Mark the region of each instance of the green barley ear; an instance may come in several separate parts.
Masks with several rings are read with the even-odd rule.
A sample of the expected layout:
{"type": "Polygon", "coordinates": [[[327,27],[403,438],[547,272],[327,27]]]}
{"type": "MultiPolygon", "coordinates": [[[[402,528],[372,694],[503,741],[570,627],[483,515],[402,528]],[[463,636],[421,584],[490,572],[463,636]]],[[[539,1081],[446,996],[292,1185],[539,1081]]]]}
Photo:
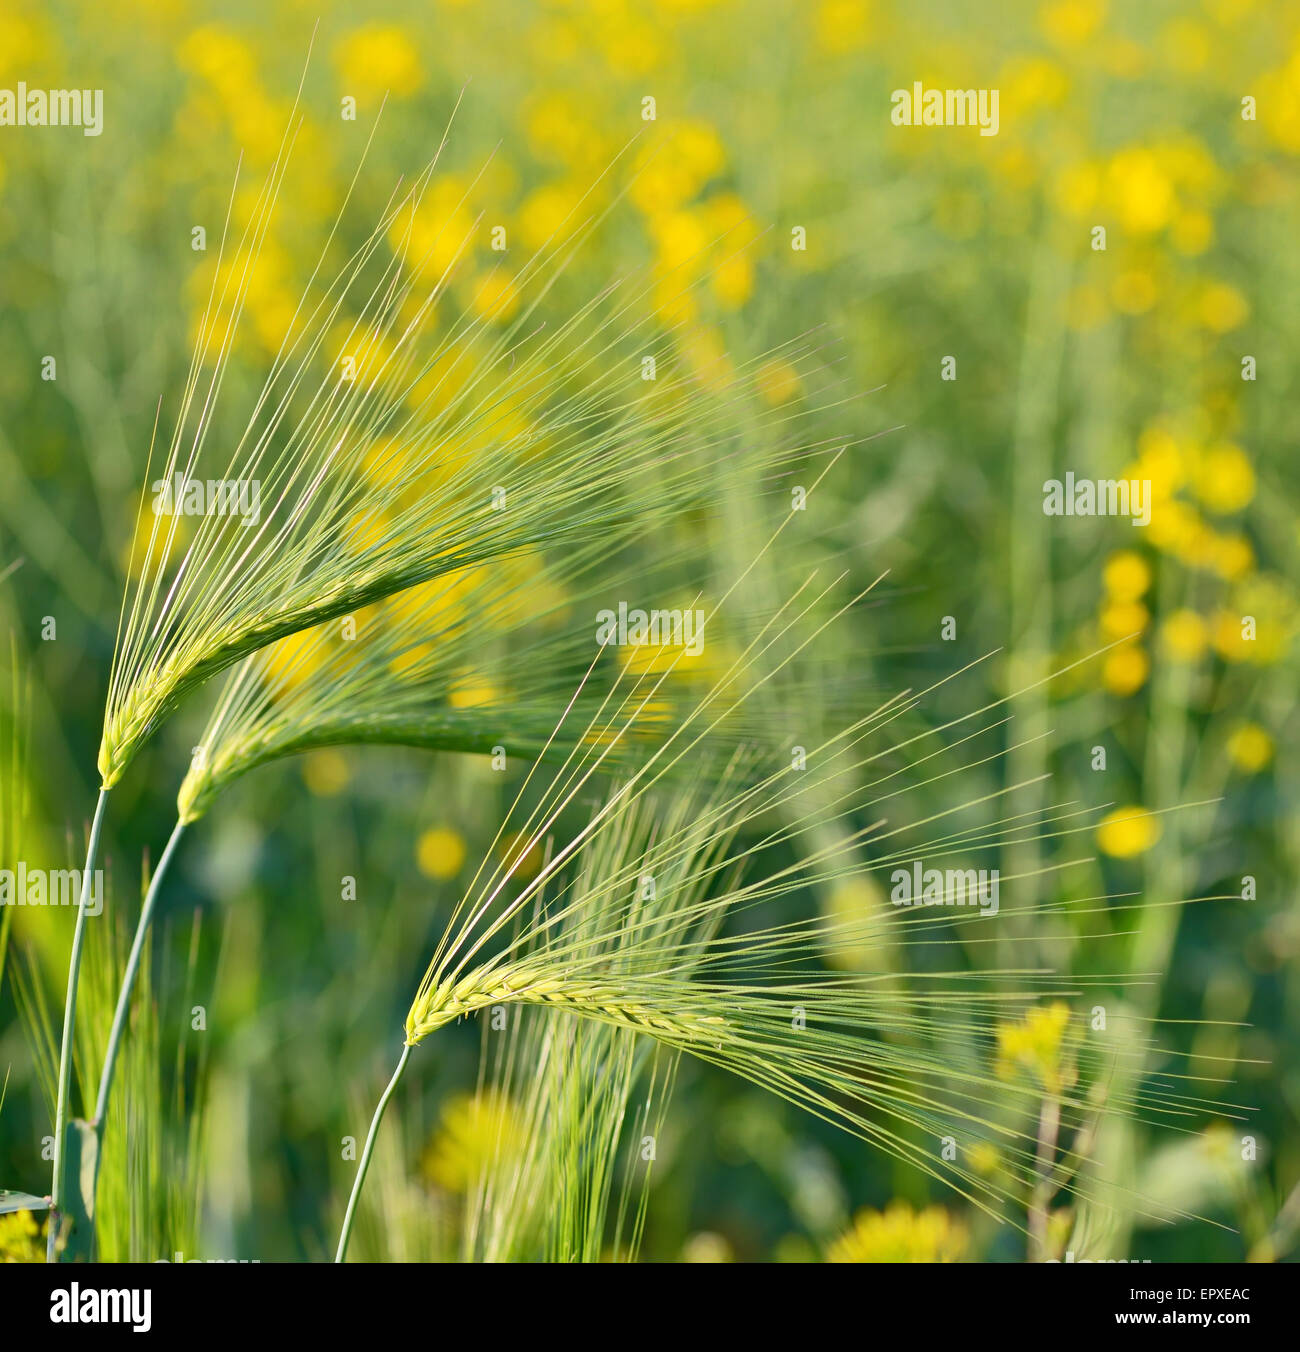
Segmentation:
{"type": "MultiPolygon", "coordinates": [[[[1203,1103],[1187,1093],[1176,1052],[1167,1053],[1162,1073],[1141,1077],[1155,1044],[1156,1024],[1145,1020],[1125,1039],[1096,1037],[1074,1006],[1094,988],[1118,990],[1145,982],[1144,974],[1121,973],[1062,981],[1032,967],[1004,971],[956,968],[910,977],[827,970],[826,955],[876,946],[889,934],[895,944],[947,945],[958,953],[992,921],[978,901],[945,891],[923,906],[881,906],[853,919],[789,919],[789,905],[811,887],[893,870],[923,854],[928,864],[1033,838],[1067,843],[1095,832],[1101,810],[1056,808],[1031,821],[1018,815],[971,822],[1017,786],[954,806],[913,826],[891,826],[878,810],[907,822],[907,787],[880,764],[897,753],[887,734],[900,713],[891,700],[808,753],[809,774],[823,782],[810,810],[799,775],[787,766],[756,776],[744,761],[681,820],[653,805],[659,767],[631,772],[584,827],[563,834],[539,873],[521,885],[510,865],[474,880],[435,953],[405,1020],[407,1052],[448,1023],[489,1005],[523,1006],[616,1028],[730,1070],[953,1186],[978,1206],[1007,1220],[1050,1181],[1098,1204],[1118,1199],[1118,1185],[1078,1174],[1078,1154],[1101,1116],[1140,1117],[1177,1126],[1199,1115],[1203,1103]],[[651,847],[627,861],[587,868],[604,835],[629,831],[629,813],[661,814],[651,847]],[[828,803],[848,819],[870,823],[809,855],[794,847],[808,810],[824,814],[828,803]],[[647,921],[637,910],[646,878],[675,897],[667,919],[647,921]],[[1045,1164],[1037,1132],[1040,1111],[1076,1153],[1045,1164]],[[1117,1067],[1137,1072],[1132,1088],[1108,1096],[1117,1067]]],[[[1009,945],[1034,941],[1015,913],[1115,914],[1128,908],[1116,897],[1045,906],[1038,892],[1056,871],[1087,862],[1088,855],[1001,881],[1000,913],[1012,921],[998,938],[1009,945]]],[[[559,832],[563,809],[585,781],[589,753],[582,752],[529,813],[523,837],[536,847],[559,832]]],[[[991,739],[994,760],[1005,754],[990,707],[938,731],[970,769],[989,762],[977,744],[991,739]]],[[[661,750],[662,760],[688,755],[699,731],[690,715],[661,750]]]]}
{"type": "MultiPolygon", "coordinates": [[[[623,277],[557,323],[545,320],[543,307],[552,287],[601,218],[584,201],[562,247],[539,251],[513,279],[523,302],[512,320],[441,319],[447,283],[470,242],[431,287],[421,282],[423,259],[410,257],[411,223],[422,209],[432,165],[390,209],[313,305],[306,296],[234,448],[213,464],[212,429],[249,279],[264,241],[289,150],[286,145],[232,254],[242,266],[218,268],[151,509],[141,500],[130,583],[116,647],[98,763],[105,789],[116,783],[142,743],[188,691],[262,647],[438,577],[529,549],[573,549],[634,522],[642,530],[663,529],[686,506],[708,500],[726,477],[770,469],[799,451],[800,459],[843,446],[843,439],[798,437],[799,415],[748,398],[758,365],[737,370],[720,361],[702,377],[676,352],[676,336],[655,318],[649,276],[623,277]],[[163,487],[208,482],[246,486],[256,511],[204,513],[186,542],[163,487]],[[654,355],[656,379],[644,380],[645,356],[654,355]]],[[[796,344],[788,356],[816,364],[812,352],[796,344]]]]}

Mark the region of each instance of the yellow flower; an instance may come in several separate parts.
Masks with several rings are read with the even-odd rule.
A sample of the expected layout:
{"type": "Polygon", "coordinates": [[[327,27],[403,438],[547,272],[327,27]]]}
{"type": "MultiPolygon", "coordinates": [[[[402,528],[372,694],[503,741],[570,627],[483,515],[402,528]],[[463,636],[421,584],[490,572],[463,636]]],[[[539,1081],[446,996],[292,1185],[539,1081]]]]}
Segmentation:
{"type": "Polygon", "coordinates": [[[1138,460],[1135,476],[1151,480],[1153,494],[1159,497],[1167,497],[1179,488],[1185,479],[1184,456],[1175,437],[1163,423],[1155,422],[1145,427],[1138,438],[1138,460]]]}
{"type": "Polygon", "coordinates": [[[1103,609],[1100,618],[1101,629],[1105,637],[1110,640],[1121,639],[1137,635],[1145,630],[1151,618],[1146,606],[1139,602],[1114,602],[1103,609]]]}
{"type": "Polygon", "coordinates": [[[439,1127],[425,1149],[421,1162],[422,1175],[441,1189],[454,1193],[465,1193],[475,1186],[489,1169],[509,1169],[511,1162],[520,1159],[527,1146],[527,1139],[517,1108],[508,1098],[496,1091],[486,1090],[480,1093],[455,1095],[443,1108],[439,1127]]]}
{"type": "Polygon", "coordinates": [[[1108,653],[1104,661],[1102,678],[1103,684],[1109,692],[1121,697],[1127,697],[1137,692],[1145,684],[1149,671],[1149,660],[1144,650],[1135,643],[1122,644],[1108,653]]]}
{"type": "Polygon", "coordinates": [[[416,208],[399,211],[389,229],[389,244],[424,281],[437,282],[467,253],[474,228],[474,221],[468,205],[465,183],[454,176],[446,175],[433,182],[416,208]]]}
{"type": "Polygon", "coordinates": [[[1202,70],[1209,60],[1212,53],[1212,38],[1206,26],[1192,19],[1180,18],[1165,25],[1160,36],[1160,46],[1165,52],[1171,65],[1180,72],[1189,74],[1202,70]]]}
{"type": "Polygon", "coordinates": [[[485,680],[477,680],[462,676],[449,692],[448,701],[451,707],[458,709],[469,709],[487,707],[500,700],[500,692],[496,686],[485,680]]]}
{"type": "Polygon", "coordinates": [[[1179,609],[1170,614],[1165,620],[1161,629],[1161,636],[1164,647],[1174,658],[1186,662],[1196,661],[1204,654],[1208,641],[1207,627],[1203,618],[1197,612],[1187,609],[1179,609]]]}
{"type": "Polygon", "coordinates": [[[526,198],[519,210],[519,230],[522,241],[527,248],[536,251],[547,245],[558,245],[564,236],[573,232],[585,219],[586,211],[582,205],[583,191],[567,182],[557,182],[540,186],[526,198]]]}
{"type": "Polygon", "coordinates": [[[43,1237],[44,1227],[30,1210],[19,1210],[0,1215],[0,1263],[43,1263],[46,1259],[46,1247],[43,1237]]]}
{"type": "Polygon", "coordinates": [[[303,758],[302,775],[308,789],[314,796],[325,797],[335,796],[343,791],[350,781],[351,775],[345,758],[337,749],[325,748],[311,752],[303,758]]]}
{"type": "Polygon", "coordinates": [[[1141,807],[1129,806],[1109,812],[1102,820],[1097,829],[1098,846],[1105,854],[1117,858],[1132,858],[1150,849],[1160,839],[1161,827],[1158,818],[1141,807]]]}
{"type": "Polygon", "coordinates": [[[1170,239],[1175,249],[1185,256],[1197,256],[1204,253],[1214,241],[1214,226],[1212,218],[1206,212],[1198,210],[1185,210],[1178,213],[1170,230],[1170,239]]]}
{"type": "Polygon", "coordinates": [[[715,1232],[703,1231],[690,1236],[684,1244],[681,1255],[681,1261],[689,1263],[728,1263],[734,1261],[735,1255],[732,1246],[725,1236],[715,1232]]]}
{"type": "Polygon", "coordinates": [[[511,870],[514,878],[520,880],[526,880],[534,876],[542,866],[544,856],[541,845],[526,832],[521,831],[507,834],[500,843],[499,856],[506,867],[511,870]]]}
{"type": "Polygon", "coordinates": [[[935,1263],[959,1261],[967,1251],[968,1239],[965,1227],[940,1206],[933,1206],[917,1211],[907,1202],[894,1201],[882,1212],[866,1209],[858,1213],[850,1229],[831,1244],[826,1259],[833,1263],[935,1263]]]}
{"type": "Polygon", "coordinates": [[[1174,186],[1155,152],[1141,147],[1132,147],[1115,154],[1107,169],[1105,191],[1107,202],[1111,205],[1124,229],[1134,235],[1152,234],[1162,229],[1172,217],[1176,203],[1174,186]]]}
{"type": "Polygon", "coordinates": [[[977,1142],[969,1151],[970,1164],[977,1174],[987,1177],[995,1173],[1001,1164],[1001,1155],[995,1146],[988,1142],[977,1142]]]}
{"type": "Polygon", "coordinates": [[[881,888],[869,878],[860,875],[838,881],[830,890],[823,903],[823,912],[830,925],[828,933],[839,937],[828,948],[826,959],[829,965],[847,971],[877,970],[887,959],[886,941],[882,933],[878,938],[872,936],[868,923],[873,917],[877,918],[890,909],[881,888]]]}
{"type": "Polygon", "coordinates": [[[410,37],[397,25],[370,24],[356,30],[341,40],[335,47],[334,57],[343,91],[362,100],[376,100],[386,94],[402,97],[414,93],[422,84],[423,74],[418,53],[410,37]]]}
{"type": "Polygon", "coordinates": [[[1103,584],[1111,600],[1117,602],[1132,602],[1144,595],[1150,586],[1152,576],[1150,567],[1142,555],[1132,550],[1120,550],[1111,554],[1103,568],[1103,584]]]}
{"type": "Polygon", "coordinates": [[[1255,475],[1251,463],[1240,447],[1230,443],[1221,443],[1210,448],[1199,458],[1194,475],[1194,487],[1199,500],[1211,511],[1221,515],[1239,511],[1252,500],[1256,488],[1255,475]]]}
{"type": "Polygon", "coordinates": [[[743,305],[752,295],[754,283],[754,266],[752,260],[744,254],[737,254],[727,258],[716,267],[710,278],[710,287],[719,303],[726,309],[736,309],[743,305]]]}
{"type": "Polygon", "coordinates": [[[771,359],[756,372],[755,383],[759,394],[765,403],[774,406],[790,401],[800,393],[802,385],[798,370],[788,362],[780,359],[771,359]]]}
{"type": "Polygon", "coordinates": [[[706,123],[695,121],[682,121],[666,129],[664,142],[646,146],[637,159],[634,179],[629,189],[630,198],[645,214],[672,212],[684,207],[726,166],[726,153],[716,130],[706,123]]]}
{"type": "Polygon", "coordinates": [[[464,862],[466,854],[465,842],[458,832],[448,827],[434,827],[422,833],[417,842],[416,853],[417,867],[424,876],[437,880],[447,880],[457,876],[464,862]]]}
{"type": "Polygon", "coordinates": [[[218,24],[209,24],[196,29],[184,39],[178,50],[179,63],[182,68],[201,77],[227,100],[233,101],[249,91],[256,83],[256,64],[252,48],[232,32],[218,24]]]}
{"type": "Polygon", "coordinates": [[[1213,332],[1226,333],[1240,326],[1249,315],[1249,304],[1237,289],[1225,283],[1211,283],[1206,285],[1200,296],[1197,313],[1202,324],[1213,332]]]}
{"type": "Polygon", "coordinates": [[[1040,56],[1014,58],[1005,65],[999,77],[998,83],[1001,90],[1002,118],[1022,118],[1039,108],[1059,106],[1069,92],[1069,80],[1061,66],[1052,60],[1040,56]]]}
{"type": "Polygon", "coordinates": [[[822,0],[816,15],[815,28],[818,45],[827,53],[838,55],[858,50],[866,45],[870,30],[868,0],[822,0]]]}
{"type": "Polygon", "coordinates": [[[1212,571],[1229,581],[1239,581],[1253,568],[1255,561],[1254,551],[1248,540],[1238,532],[1214,536],[1206,560],[1212,571]]]}
{"type": "Polygon", "coordinates": [[[1265,767],[1272,758],[1274,746],[1272,737],[1261,725],[1251,722],[1245,722],[1238,725],[1229,736],[1226,746],[1229,757],[1237,767],[1247,773],[1256,773],[1265,767]]]}
{"type": "Polygon", "coordinates": [[[996,1072],[1001,1079],[1013,1080],[1019,1072],[1028,1072],[1048,1093],[1058,1093],[1068,1084],[1073,1082],[1073,1071],[1066,1063],[1062,1053],[1064,1034],[1070,1018],[1068,1006],[1057,1000],[1046,1007],[1029,1008],[1019,1023],[999,1023],[997,1027],[998,1053],[996,1072]]]}
{"type": "Polygon", "coordinates": [[[1039,22],[1044,32],[1051,41],[1062,47],[1072,47],[1081,45],[1096,32],[1104,20],[1107,7],[1105,0],[1057,0],[1043,6],[1039,12],[1039,22]]]}
{"type": "Polygon", "coordinates": [[[472,283],[473,309],[485,319],[500,321],[509,319],[517,309],[519,302],[519,293],[512,279],[501,269],[497,268],[485,275],[476,283],[472,283]]]}

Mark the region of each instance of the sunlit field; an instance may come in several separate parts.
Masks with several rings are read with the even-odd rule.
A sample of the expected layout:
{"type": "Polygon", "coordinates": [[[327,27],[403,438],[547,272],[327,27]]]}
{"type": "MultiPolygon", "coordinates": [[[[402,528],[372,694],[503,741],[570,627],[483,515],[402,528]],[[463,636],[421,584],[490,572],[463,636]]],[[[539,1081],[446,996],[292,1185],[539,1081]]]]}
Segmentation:
{"type": "Polygon", "coordinates": [[[1300,387],[1300,13],[1258,0],[964,4],[951,0],[466,0],[357,6],[129,1],[110,10],[8,0],[0,28],[0,1261],[812,1262],[1285,1261],[1300,1250],[1300,791],[1296,736],[1297,502],[1292,406],[1300,387]]]}

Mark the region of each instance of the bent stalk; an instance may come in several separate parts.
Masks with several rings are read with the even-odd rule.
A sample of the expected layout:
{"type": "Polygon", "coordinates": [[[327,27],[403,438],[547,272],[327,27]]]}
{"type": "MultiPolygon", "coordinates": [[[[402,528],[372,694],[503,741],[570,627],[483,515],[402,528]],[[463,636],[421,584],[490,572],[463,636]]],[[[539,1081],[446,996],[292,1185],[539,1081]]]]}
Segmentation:
{"type": "Polygon", "coordinates": [[[358,1166],[341,1230],[335,1260],[336,1264],[344,1261],[355,1216],[355,1212],[368,1170],[379,1126],[389,1101],[402,1077],[412,1049],[409,1043],[404,1045],[402,1055],[390,1080],[376,1107],[358,1166]]]}
{"type": "Polygon", "coordinates": [[[76,1004],[86,917],[104,814],[109,790],[101,787],[92,821],[70,957],[61,1040],[56,1105],[50,1215],[47,1245],[47,1261],[56,1261],[60,1211],[65,1197],[65,1164],[64,1141],[71,1076],[76,1004]]]}

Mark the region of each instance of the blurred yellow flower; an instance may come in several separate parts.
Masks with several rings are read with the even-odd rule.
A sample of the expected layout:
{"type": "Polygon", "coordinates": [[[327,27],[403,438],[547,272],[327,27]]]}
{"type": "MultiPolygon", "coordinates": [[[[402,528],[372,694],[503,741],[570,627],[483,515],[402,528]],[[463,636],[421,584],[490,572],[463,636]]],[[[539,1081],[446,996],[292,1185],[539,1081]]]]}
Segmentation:
{"type": "Polygon", "coordinates": [[[1157,817],[1139,806],[1129,806],[1109,812],[1102,820],[1097,829],[1097,843],[1103,853],[1116,858],[1131,858],[1146,852],[1160,839],[1161,826],[1157,817]]]}
{"type": "Polygon", "coordinates": [[[1213,571],[1228,581],[1240,581],[1255,565],[1254,551],[1248,540],[1238,532],[1213,536],[1205,561],[1213,571]]]}
{"type": "Polygon", "coordinates": [[[475,222],[468,205],[467,185],[457,176],[444,175],[434,181],[414,209],[401,210],[393,220],[388,233],[390,246],[401,255],[420,279],[436,283],[463,257],[468,254],[475,222]]]}
{"type": "Polygon", "coordinates": [[[1016,1023],[1002,1022],[997,1027],[998,1054],[996,1068],[997,1077],[1006,1080],[1014,1079],[1018,1072],[1027,1072],[1049,1093],[1058,1093],[1073,1080],[1073,1072],[1063,1055],[1063,1042],[1070,1015],[1068,1005],[1056,1000],[1048,1006],[1028,1008],[1022,1020],[1016,1023]]]}
{"type": "Polygon", "coordinates": [[[201,77],[227,100],[234,100],[248,92],[256,84],[256,63],[252,47],[230,30],[219,24],[208,24],[195,29],[181,43],[178,50],[178,58],[181,68],[201,77]]]}
{"type": "Polygon", "coordinates": [[[1105,197],[1124,229],[1135,235],[1152,234],[1162,229],[1170,220],[1176,204],[1174,186],[1155,153],[1143,147],[1131,147],[1116,154],[1108,165],[1105,182],[1105,197]]]}
{"type": "Polygon", "coordinates": [[[1296,600],[1290,587],[1274,577],[1262,574],[1250,574],[1234,588],[1231,607],[1222,609],[1214,618],[1213,641],[1216,649],[1225,660],[1250,662],[1265,665],[1281,660],[1291,648],[1297,628],[1296,600]]]}
{"type": "Polygon", "coordinates": [[[1150,566],[1142,555],[1132,550],[1119,550],[1110,555],[1103,568],[1103,585],[1110,598],[1116,602],[1132,602],[1144,595],[1150,586],[1152,575],[1150,566]]]}
{"type": "Polygon", "coordinates": [[[368,102],[389,94],[398,97],[409,96],[421,86],[423,75],[420,59],[413,41],[402,28],[395,25],[369,24],[352,32],[335,45],[334,58],[343,92],[368,102]]]}
{"type": "Polygon", "coordinates": [[[710,287],[715,297],[724,308],[735,309],[743,305],[753,293],[754,279],[754,266],[752,260],[743,253],[727,258],[717,265],[710,277],[710,287]]]}
{"type": "Polygon", "coordinates": [[[960,1261],[969,1246],[966,1228],[941,1207],[933,1206],[918,1211],[904,1201],[893,1201],[882,1212],[866,1209],[859,1212],[850,1229],[833,1242],[827,1252],[827,1261],[834,1263],[948,1263],[960,1261]]]}
{"type": "Polygon", "coordinates": [[[1177,440],[1167,426],[1160,422],[1147,424],[1138,438],[1138,464],[1135,471],[1137,477],[1149,479],[1152,483],[1152,491],[1156,496],[1167,497],[1179,488],[1185,479],[1184,457],[1177,440]]]}
{"type": "Polygon", "coordinates": [[[816,14],[815,27],[817,43],[823,51],[838,55],[858,50],[866,45],[870,31],[870,7],[867,0],[821,0],[816,14]]]}
{"type": "Polygon", "coordinates": [[[1039,24],[1049,40],[1063,47],[1075,47],[1085,42],[1096,32],[1106,18],[1107,6],[1104,0],[1054,0],[1039,9],[1039,24]]]}
{"type": "Polygon", "coordinates": [[[1226,333],[1240,326],[1249,315],[1249,305],[1237,289],[1225,283],[1210,283],[1205,286],[1200,296],[1197,313],[1202,324],[1213,332],[1226,333]]]}
{"type": "Polygon", "coordinates": [[[1213,40],[1207,25],[1186,17],[1176,19],[1166,24],[1160,34],[1159,44],[1173,68],[1185,74],[1194,73],[1203,69],[1209,61],[1213,48],[1213,40]]]}
{"type": "Polygon", "coordinates": [[[457,1094],[443,1106],[439,1126],[427,1145],[421,1160],[421,1172],[426,1179],[449,1193],[465,1193],[475,1186],[489,1169],[509,1171],[511,1163],[522,1156],[528,1143],[518,1109],[509,1099],[498,1091],[489,1089],[476,1094],[457,1094]]]}
{"type": "Polygon", "coordinates": [[[1198,613],[1189,609],[1180,609],[1171,613],[1162,624],[1161,637],[1163,645],[1170,655],[1181,661],[1192,662],[1200,658],[1204,653],[1208,644],[1208,635],[1206,623],[1198,613]]]}
{"type": "Polygon", "coordinates": [[[0,1263],[43,1263],[46,1259],[46,1246],[43,1238],[44,1226],[30,1210],[19,1210],[0,1215],[0,1263]]]}
{"type": "Polygon", "coordinates": [[[508,834],[501,840],[498,851],[499,856],[505,866],[512,870],[513,877],[520,880],[526,880],[534,876],[540,869],[544,859],[542,846],[527,833],[522,831],[508,834]]]}
{"type": "Polygon", "coordinates": [[[350,782],[351,776],[346,760],[340,751],[332,748],[322,748],[309,753],[303,758],[302,775],[309,792],[318,797],[332,797],[342,792],[350,782]]]}
{"type": "Polygon", "coordinates": [[[685,207],[726,165],[726,153],[716,129],[701,121],[681,121],[666,128],[663,140],[646,146],[637,159],[634,178],[629,189],[629,197],[644,213],[651,214],[669,212],[685,207]]]}
{"type": "Polygon", "coordinates": [[[1229,757],[1237,767],[1247,773],[1256,773],[1264,768],[1272,758],[1274,747],[1273,739],[1263,727],[1253,722],[1244,722],[1236,727],[1228,737],[1226,747],[1229,757]]]}
{"type": "Polygon", "coordinates": [[[1220,443],[1210,448],[1199,457],[1194,472],[1194,486],[1196,494],[1205,507],[1217,514],[1229,514],[1239,511],[1252,500],[1256,487],[1254,470],[1243,450],[1235,444],[1220,443]]]}
{"type": "Polygon", "coordinates": [[[735,1261],[735,1252],[729,1240],[718,1232],[702,1231],[689,1236],[682,1247],[681,1261],[689,1263],[729,1263],[735,1261]]]}
{"type": "Polygon", "coordinates": [[[483,318],[490,321],[507,321],[517,310],[519,302],[519,293],[512,279],[502,268],[498,267],[471,283],[473,309],[483,318]]]}
{"type": "Polygon", "coordinates": [[[991,1142],[978,1142],[969,1150],[969,1158],[971,1165],[975,1172],[983,1177],[988,1177],[997,1171],[1001,1164],[1001,1154],[991,1142]]]}
{"type": "Polygon", "coordinates": [[[581,225],[592,205],[589,201],[583,208],[583,190],[567,181],[545,184],[533,191],[525,200],[519,210],[519,230],[522,241],[528,249],[536,251],[548,244],[555,245],[581,225]]]}
{"type": "Polygon", "coordinates": [[[424,876],[437,880],[447,880],[456,876],[460,871],[466,856],[466,847],[463,837],[451,827],[434,827],[422,833],[418,839],[416,849],[416,860],[418,869],[424,876]]]}
{"type": "Polygon", "coordinates": [[[1001,90],[1001,118],[1024,118],[1039,108],[1059,106],[1069,92],[1069,79],[1060,64],[1042,56],[1017,56],[1005,64],[998,77],[998,84],[1001,90]]]}
{"type": "Polygon", "coordinates": [[[1100,624],[1103,635],[1109,640],[1121,639],[1138,635],[1145,630],[1149,622],[1150,616],[1146,606],[1140,602],[1112,602],[1101,611],[1100,624]]]}
{"type": "Polygon", "coordinates": [[[1127,697],[1137,692],[1145,683],[1149,673],[1149,660],[1144,650],[1137,643],[1125,643],[1107,653],[1103,666],[1102,681],[1105,688],[1111,693],[1121,697],[1127,697]]]}
{"type": "Polygon", "coordinates": [[[759,394],[765,403],[774,406],[790,401],[800,393],[802,384],[798,370],[788,362],[777,357],[764,363],[756,373],[755,384],[759,394]]]}
{"type": "Polygon", "coordinates": [[[827,933],[836,939],[825,957],[829,965],[847,971],[876,970],[888,956],[887,937],[883,928],[876,934],[871,933],[871,922],[889,910],[883,890],[869,877],[860,875],[837,881],[826,896],[822,905],[823,914],[830,924],[827,933]]]}

